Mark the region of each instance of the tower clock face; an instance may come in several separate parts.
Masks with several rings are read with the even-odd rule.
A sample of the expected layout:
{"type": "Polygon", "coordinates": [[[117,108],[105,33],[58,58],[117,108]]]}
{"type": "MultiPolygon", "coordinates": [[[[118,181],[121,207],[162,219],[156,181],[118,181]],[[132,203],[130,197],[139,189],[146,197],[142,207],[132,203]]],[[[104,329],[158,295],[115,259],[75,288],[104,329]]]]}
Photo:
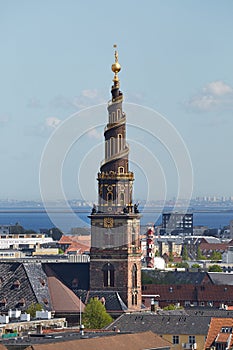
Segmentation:
{"type": "Polygon", "coordinates": [[[107,228],[112,228],[114,223],[114,222],[113,218],[109,217],[105,217],[107,218],[104,218],[104,227],[107,228]]]}

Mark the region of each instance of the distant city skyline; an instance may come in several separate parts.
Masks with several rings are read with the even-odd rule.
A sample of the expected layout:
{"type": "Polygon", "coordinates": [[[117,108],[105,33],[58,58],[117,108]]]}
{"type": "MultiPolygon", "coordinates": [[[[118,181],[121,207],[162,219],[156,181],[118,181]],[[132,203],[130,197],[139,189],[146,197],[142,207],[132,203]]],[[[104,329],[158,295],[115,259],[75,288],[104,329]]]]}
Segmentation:
{"type": "MultiPolygon", "coordinates": [[[[197,196],[199,197],[194,197],[190,199],[190,206],[194,202],[201,203],[205,202],[212,203],[229,203],[233,202],[233,196],[197,196]]],[[[27,206],[40,204],[41,205],[43,204],[42,200],[38,200],[34,199],[30,200],[19,200],[10,198],[8,199],[0,199],[0,206],[4,207],[8,204],[12,206],[17,205],[25,205],[27,206]]],[[[166,198],[165,204],[164,202],[164,198],[158,198],[153,200],[148,200],[144,198],[135,198],[136,202],[140,205],[144,206],[145,205],[153,205],[155,202],[157,206],[162,204],[167,205],[175,202],[177,199],[176,197],[166,198]]],[[[81,198],[75,198],[71,199],[67,199],[70,205],[79,205],[77,206],[87,205],[91,206],[96,202],[96,198],[86,198],[85,200],[81,198]]],[[[62,204],[63,200],[51,200],[51,204],[62,204]]],[[[187,203],[187,199],[180,199],[179,204],[182,205],[182,203],[187,203]]]]}
{"type": "MultiPolygon", "coordinates": [[[[193,197],[230,197],[233,192],[232,186],[233,166],[231,161],[233,144],[232,137],[233,84],[232,67],[233,49],[231,43],[233,2],[226,0],[222,2],[217,0],[195,1],[156,1],[136,2],[132,8],[130,2],[118,1],[118,8],[105,0],[96,3],[71,0],[67,2],[47,1],[33,2],[25,0],[18,2],[2,1],[0,14],[1,70],[0,142],[1,182],[0,199],[40,200],[39,172],[42,153],[51,136],[75,113],[87,107],[105,103],[99,110],[94,108],[100,115],[92,114],[93,128],[89,130],[87,120],[81,111],[79,122],[84,131],[82,135],[69,150],[63,163],[62,176],[64,194],[69,199],[96,200],[96,176],[104,151],[102,126],[106,124],[107,116],[106,104],[110,97],[112,74],[110,67],[113,61],[113,44],[117,42],[122,70],[120,74],[121,88],[125,96],[125,108],[129,122],[127,132],[130,145],[130,167],[136,176],[134,198],[155,199],[168,199],[177,196],[179,177],[175,162],[165,143],[157,138],[161,131],[158,124],[151,125],[150,119],[143,113],[145,130],[137,128],[140,108],[136,112],[130,103],[156,111],[172,124],[189,151],[193,172],[193,197]],[[84,168],[92,182],[90,186],[85,186],[84,168]],[[148,130],[157,129],[157,136],[149,135],[148,130]],[[98,118],[103,125],[95,123],[98,118]]],[[[55,151],[54,159],[59,156],[55,151]]]]}

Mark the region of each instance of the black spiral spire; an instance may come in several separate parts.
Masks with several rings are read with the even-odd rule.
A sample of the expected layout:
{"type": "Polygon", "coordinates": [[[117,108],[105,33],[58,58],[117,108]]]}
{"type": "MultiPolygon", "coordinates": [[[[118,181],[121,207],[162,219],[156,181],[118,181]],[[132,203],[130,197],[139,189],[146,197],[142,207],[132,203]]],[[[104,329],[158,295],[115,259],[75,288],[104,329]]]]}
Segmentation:
{"type": "Polygon", "coordinates": [[[128,162],[129,148],[126,139],[126,115],[122,110],[123,95],[120,89],[120,81],[118,75],[121,69],[121,67],[118,61],[118,53],[116,45],[114,45],[115,51],[115,61],[112,65],[112,71],[114,72],[113,83],[111,90],[112,97],[108,104],[108,123],[105,128],[104,132],[105,142],[105,157],[101,164],[100,171],[98,174],[99,194],[98,210],[102,212],[132,212],[132,193],[134,176],[133,173],[128,171],[128,162]]]}

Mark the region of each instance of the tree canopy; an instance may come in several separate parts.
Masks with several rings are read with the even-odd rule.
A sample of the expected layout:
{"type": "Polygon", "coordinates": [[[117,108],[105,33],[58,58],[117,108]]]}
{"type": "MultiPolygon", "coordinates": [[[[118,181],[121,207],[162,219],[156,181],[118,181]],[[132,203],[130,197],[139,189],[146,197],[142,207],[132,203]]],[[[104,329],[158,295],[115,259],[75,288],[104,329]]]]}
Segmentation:
{"type": "Polygon", "coordinates": [[[216,264],[212,265],[211,265],[208,270],[210,272],[222,272],[222,270],[221,266],[220,266],[216,264]]]}
{"type": "Polygon", "coordinates": [[[194,268],[200,268],[201,267],[198,263],[194,263],[194,265],[193,263],[191,267],[194,268]]]}
{"type": "Polygon", "coordinates": [[[197,260],[205,260],[206,258],[202,253],[202,252],[199,246],[198,245],[197,252],[197,260]]]}
{"type": "Polygon", "coordinates": [[[106,311],[105,307],[101,301],[97,298],[91,298],[89,302],[86,306],[83,314],[83,318],[82,318],[85,328],[98,329],[102,328],[106,326],[112,322],[112,318],[106,311]]]}
{"type": "Polygon", "coordinates": [[[182,259],[183,261],[187,261],[188,259],[188,252],[187,247],[185,244],[183,247],[182,255],[182,259]]]}
{"type": "Polygon", "coordinates": [[[171,304],[167,305],[167,306],[162,309],[164,310],[170,310],[183,309],[183,307],[175,305],[176,304],[171,304]]]}
{"type": "Polygon", "coordinates": [[[211,261],[215,261],[222,260],[222,256],[221,253],[214,250],[211,255],[210,257],[211,261]]]}
{"type": "Polygon", "coordinates": [[[27,308],[26,313],[30,314],[31,318],[35,318],[36,316],[36,311],[41,311],[43,308],[41,304],[37,303],[34,303],[32,304],[27,308]]]}
{"type": "Polygon", "coordinates": [[[173,262],[174,261],[174,257],[172,252],[169,252],[169,259],[168,257],[169,262],[173,262]]]}
{"type": "Polygon", "coordinates": [[[178,262],[174,265],[178,268],[189,268],[189,264],[186,262],[178,262]]]}

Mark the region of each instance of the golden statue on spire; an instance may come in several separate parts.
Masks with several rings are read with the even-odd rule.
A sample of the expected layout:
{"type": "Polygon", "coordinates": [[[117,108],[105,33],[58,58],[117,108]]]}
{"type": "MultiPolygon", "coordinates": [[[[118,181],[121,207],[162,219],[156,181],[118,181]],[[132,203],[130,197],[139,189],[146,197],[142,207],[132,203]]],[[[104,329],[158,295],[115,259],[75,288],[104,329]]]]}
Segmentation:
{"type": "Polygon", "coordinates": [[[115,63],[112,64],[112,70],[114,73],[115,74],[113,80],[115,86],[118,85],[119,85],[119,80],[118,75],[119,71],[120,73],[121,67],[118,61],[118,55],[117,46],[115,43],[113,46],[115,49],[115,63]]]}

